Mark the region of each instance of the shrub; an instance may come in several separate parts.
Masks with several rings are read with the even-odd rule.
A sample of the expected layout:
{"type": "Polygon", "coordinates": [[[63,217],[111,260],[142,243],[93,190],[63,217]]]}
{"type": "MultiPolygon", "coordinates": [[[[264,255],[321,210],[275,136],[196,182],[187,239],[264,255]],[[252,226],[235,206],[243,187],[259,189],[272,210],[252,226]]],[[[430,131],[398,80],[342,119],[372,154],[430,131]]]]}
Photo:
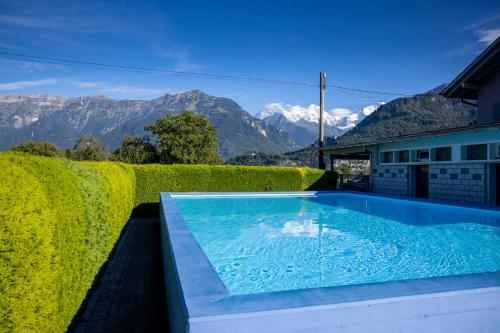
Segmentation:
{"type": "Polygon", "coordinates": [[[0,331],[27,332],[64,332],[81,305],[96,275],[110,253],[135,205],[158,202],[160,191],[296,191],[308,189],[333,189],[336,174],[315,169],[301,168],[188,165],[131,165],[113,162],[82,162],[14,153],[0,154],[0,331]]]}
{"type": "Polygon", "coordinates": [[[111,160],[116,161],[127,163],[136,164],[145,164],[158,162],[158,154],[155,146],[150,142],[148,137],[139,138],[132,136],[124,136],[122,139],[122,146],[113,152],[110,158],[111,160]]]}
{"type": "Polygon", "coordinates": [[[0,332],[25,331],[32,331],[49,332],[53,326],[51,320],[57,313],[56,263],[52,260],[55,258],[54,237],[55,212],[50,206],[49,201],[40,182],[37,178],[13,163],[9,162],[3,153],[0,157],[0,298],[0,332]]]}
{"type": "Polygon", "coordinates": [[[110,162],[97,163],[89,162],[82,163],[64,160],[15,154],[1,154],[0,159],[1,176],[0,225],[2,231],[0,235],[0,281],[2,301],[0,308],[1,331],[65,331],[80,306],[98,271],[106,259],[129,216],[133,205],[135,181],[133,171],[129,166],[110,162]]]}
{"type": "Polygon", "coordinates": [[[159,202],[159,192],[226,192],[239,191],[243,192],[254,191],[293,191],[334,189],[336,182],[336,173],[316,169],[302,168],[268,167],[229,166],[217,165],[213,166],[205,165],[141,165],[133,166],[136,177],[136,205],[147,203],[159,202]]]}
{"type": "Polygon", "coordinates": [[[53,157],[62,157],[63,153],[57,146],[49,142],[26,141],[13,145],[10,149],[10,151],[27,153],[33,155],[53,157]]]}
{"type": "Polygon", "coordinates": [[[74,160],[83,161],[102,161],[107,159],[108,155],[106,146],[102,143],[98,137],[94,136],[81,136],[77,141],[72,150],[66,150],[66,157],[74,160]]]}
{"type": "Polygon", "coordinates": [[[171,164],[221,164],[223,160],[216,150],[218,146],[217,129],[203,116],[190,111],[186,111],[178,114],[168,114],[163,118],[159,119],[153,124],[145,127],[144,129],[152,133],[157,138],[158,142],[157,150],[160,163],[171,164]]]}

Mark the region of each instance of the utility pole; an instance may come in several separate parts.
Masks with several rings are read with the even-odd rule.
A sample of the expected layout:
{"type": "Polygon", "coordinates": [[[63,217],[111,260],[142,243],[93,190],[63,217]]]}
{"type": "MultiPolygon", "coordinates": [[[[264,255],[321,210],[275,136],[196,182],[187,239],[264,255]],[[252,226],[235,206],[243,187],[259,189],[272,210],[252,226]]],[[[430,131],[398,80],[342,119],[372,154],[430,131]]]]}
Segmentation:
{"type": "Polygon", "coordinates": [[[324,104],[324,91],[325,85],[326,73],[322,72],[320,72],[320,104],[319,127],[319,168],[324,170],[326,167],[324,160],[323,148],[324,142],[323,124],[324,104]]]}

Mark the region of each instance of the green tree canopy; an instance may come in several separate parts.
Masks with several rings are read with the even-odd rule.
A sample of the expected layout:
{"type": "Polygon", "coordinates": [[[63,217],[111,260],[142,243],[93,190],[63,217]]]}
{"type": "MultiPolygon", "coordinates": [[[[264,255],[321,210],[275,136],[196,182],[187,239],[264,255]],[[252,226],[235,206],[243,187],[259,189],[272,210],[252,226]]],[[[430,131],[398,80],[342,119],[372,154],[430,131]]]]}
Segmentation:
{"type": "Polygon", "coordinates": [[[33,155],[53,157],[57,157],[63,155],[62,151],[55,145],[49,142],[27,141],[13,145],[10,149],[10,151],[22,152],[27,153],[33,155]]]}
{"type": "Polygon", "coordinates": [[[124,136],[122,139],[122,146],[113,153],[111,157],[112,160],[126,163],[135,164],[141,164],[154,163],[158,161],[157,151],[155,146],[151,144],[148,137],[139,138],[134,136],[124,136]]]}
{"type": "Polygon", "coordinates": [[[218,145],[216,128],[211,125],[205,117],[194,114],[193,112],[188,111],[175,115],[169,115],[159,120],[154,124],[145,127],[145,130],[149,131],[157,137],[158,141],[158,153],[160,162],[168,164],[217,164],[222,163],[222,158],[216,151],[218,145]]]}
{"type": "Polygon", "coordinates": [[[106,160],[108,155],[106,146],[95,136],[81,136],[77,141],[73,149],[71,150],[68,149],[66,152],[66,156],[71,159],[76,160],[86,160],[99,161],[106,160]]]}

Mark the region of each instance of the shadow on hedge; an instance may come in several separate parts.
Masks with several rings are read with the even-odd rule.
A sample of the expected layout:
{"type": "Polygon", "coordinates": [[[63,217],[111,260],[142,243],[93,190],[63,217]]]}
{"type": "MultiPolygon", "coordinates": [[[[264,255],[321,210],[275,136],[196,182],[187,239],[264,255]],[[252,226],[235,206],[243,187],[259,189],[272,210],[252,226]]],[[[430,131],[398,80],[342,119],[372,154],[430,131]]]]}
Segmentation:
{"type": "Polygon", "coordinates": [[[329,171],[325,171],[325,173],[318,179],[309,186],[306,190],[309,191],[332,190],[336,190],[337,188],[337,173],[335,172],[329,171]]]}

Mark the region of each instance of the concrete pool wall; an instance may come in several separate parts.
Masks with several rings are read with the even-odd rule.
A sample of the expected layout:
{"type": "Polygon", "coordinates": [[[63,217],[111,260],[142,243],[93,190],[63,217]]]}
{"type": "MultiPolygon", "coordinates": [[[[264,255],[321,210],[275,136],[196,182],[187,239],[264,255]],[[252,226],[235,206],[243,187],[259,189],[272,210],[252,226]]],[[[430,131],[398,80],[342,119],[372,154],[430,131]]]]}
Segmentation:
{"type": "Polygon", "coordinates": [[[173,332],[390,332],[497,332],[500,325],[500,272],[485,273],[378,283],[241,295],[231,295],[215,271],[176,207],[174,198],[186,196],[320,196],[321,192],[284,192],[277,193],[161,193],[161,232],[164,272],[170,323],[173,332]]]}

